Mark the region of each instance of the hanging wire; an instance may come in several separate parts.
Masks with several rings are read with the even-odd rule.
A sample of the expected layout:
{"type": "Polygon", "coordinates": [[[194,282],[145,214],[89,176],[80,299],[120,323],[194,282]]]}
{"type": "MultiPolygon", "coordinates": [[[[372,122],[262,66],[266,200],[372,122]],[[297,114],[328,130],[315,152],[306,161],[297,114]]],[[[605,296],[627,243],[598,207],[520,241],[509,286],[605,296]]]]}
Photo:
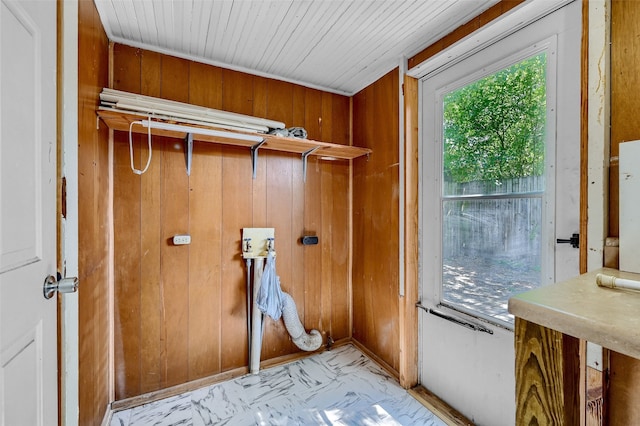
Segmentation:
{"type": "Polygon", "coordinates": [[[148,126],[148,148],[149,152],[147,161],[146,165],[143,170],[136,169],[134,165],[134,159],[132,137],[132,128],[134,124],[143,125],[142,121],[134,121],[130,123],[129,132],[129,139],[130,161],[130,165],[133,172],[138,175],[141,175],[147,171],[150,165],[151,160],[152,156],[151,135],[151,126],[148,126]]]}

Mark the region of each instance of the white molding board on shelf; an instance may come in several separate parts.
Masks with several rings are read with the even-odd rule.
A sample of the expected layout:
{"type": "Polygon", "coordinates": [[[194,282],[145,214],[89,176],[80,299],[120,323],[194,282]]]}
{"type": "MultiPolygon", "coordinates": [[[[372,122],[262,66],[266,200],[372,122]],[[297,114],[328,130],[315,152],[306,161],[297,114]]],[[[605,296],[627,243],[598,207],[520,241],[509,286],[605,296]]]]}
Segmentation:
{"type": "Polygon", "coordinates": [[[219,127],[248,131],[253,131],[265,133],[272,129],[285,129],[285,124],[278,121],[240,114],[179,102],[106,88],[100,93],[101,107],[140,113],[150,114],[154,116],[164,116],[197,121],[203,124],[213,124],[219,127]]]}

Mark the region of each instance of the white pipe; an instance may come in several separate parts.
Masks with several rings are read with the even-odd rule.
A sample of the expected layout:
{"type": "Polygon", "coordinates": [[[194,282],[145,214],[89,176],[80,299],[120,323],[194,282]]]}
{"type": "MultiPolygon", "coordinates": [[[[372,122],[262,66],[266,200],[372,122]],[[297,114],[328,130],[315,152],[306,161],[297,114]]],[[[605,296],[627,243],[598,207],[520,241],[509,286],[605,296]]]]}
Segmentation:
{"type": "Polygon", "coordinates": [[[248,350],[250,355],[251,347],[251,315],[252,307],[251,270],[251,258],[247,258],[246,261],[247,275],[246,290],[246,294],[247,324],[247,328],[248,350]]]}
{"type": "MultiPolygon", "coordinates": [[[[269,132],[270,128],[266,126],[261,126],[253,125],[241,122],[218,119],[214,117],[203,116],[195,114],[187,114],[172,110],[149,107],[145,107],[142,105],[133,105],[121,102],[117,102],[112,109],[118,111],[123,111],[137,114],[141,113],[145,113],[156,118],[166,117],[171,121],[198,121],[202,125],[214,126],[224,128],[231,128],[237,130],[258,133],[265,133],[269,132]]],[[[102,105],[106,107],[107,105],[102,105]]]]}
{"type": "Polygon", "coordinates": [[[285,128],[285,123],[279,121],[241,114],[180,102],[121,91],[113,89],[104,88],[100,94],[100,98],[103,103],[115,104],[119,106],[123,103],[135,111],[139,108],[156,108],[178,113],[210,119],[210,118],[224,120],[234,122],[241,126],[247,124],[264,128],[285,128]]]}
{"type": "Polygon", "coordinates": [[[320,332],[314,329],[308,335],[306,332],[298,316],[295,302],[291,296],[287,293],[283,291],[282,315],[287,330],[296,346],[300,349],[306,351],[316,351],[322,344],[322,336],[320,332]]]}
{"type": "Polygon", "coordinates": [[[139,122],[145,127],[156,129],[181,132],[207,136],[221,137],[255,142],[261,142],[265,139],[260,136],[248,135],[244,134],[197,127],[154,121],[150,119],[139,122]]]}
{"type": "Polygon", "coordinates": [[[252,325],[251,336],[250,359],[250,373],[257,374],[260,367],[260,360],[262,340],[262,333],[263,313],[257,308],[257,296],[260,288],[263,271],[264,262],[264,258],[259,257],[255,259],[254,264],[252,306],[252,325]]]}
{"type": "Polygon", "coordinates": [[[596,274],[596,281],[597,285],[601,287],[614,288],[618,288],[635,290],[640,291],[640,281],[627,279],[611,276],[612,275],[596,274]]]}

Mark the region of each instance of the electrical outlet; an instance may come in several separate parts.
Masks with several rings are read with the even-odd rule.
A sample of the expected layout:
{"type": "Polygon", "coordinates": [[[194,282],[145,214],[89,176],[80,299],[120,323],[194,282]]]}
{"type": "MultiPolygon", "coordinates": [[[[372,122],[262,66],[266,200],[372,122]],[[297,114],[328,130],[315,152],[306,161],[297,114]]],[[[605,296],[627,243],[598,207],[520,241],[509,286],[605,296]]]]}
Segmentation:
{"type": "Polygon", "coordinates": [[[181,235],[175,235],[173,238],[173,244],[176,245],[186,245],[190,244],[191,239],[190,235],[186,235],[185,234],[181,235]]]}

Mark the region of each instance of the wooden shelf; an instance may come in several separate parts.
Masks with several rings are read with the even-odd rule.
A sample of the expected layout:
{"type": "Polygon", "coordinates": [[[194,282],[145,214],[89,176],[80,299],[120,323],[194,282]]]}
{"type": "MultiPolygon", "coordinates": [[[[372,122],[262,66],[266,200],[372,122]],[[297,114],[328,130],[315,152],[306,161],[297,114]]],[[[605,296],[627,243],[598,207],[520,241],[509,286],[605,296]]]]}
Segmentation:
{"type": "MultiPolygon", "coordinates": [[[[153,117],[153,121],[183,125],[189,127],[224,131],[230,134],[235,133],[263,137],[264,143],[260,145],[260,149],[264,149],[285,152],[303,154],[315,149],[310,155],[347,160],[370,154],[372,149],[330,143],[318,141],[265,134],[235,131],[211,126],[198,125],[178,120],[172,120],[153,117]]],[[[97,111],[98,116],[106,123],[110,129],[128,132],[131,122],[144,120],[149,117],[145,114],[140,114],[102,108],[97,111]]],[[[257,144],[255,142],[237,139],[204,135],[193,133],[193,141],[215,143],[252,148],[257,144]]],[[[151,135],[185,139],[189,132],[158,129],[151,129],[151,135]]],[[[141,126],[133,126],[132,133],[147,134],[148,129],[141,126]]]]}

